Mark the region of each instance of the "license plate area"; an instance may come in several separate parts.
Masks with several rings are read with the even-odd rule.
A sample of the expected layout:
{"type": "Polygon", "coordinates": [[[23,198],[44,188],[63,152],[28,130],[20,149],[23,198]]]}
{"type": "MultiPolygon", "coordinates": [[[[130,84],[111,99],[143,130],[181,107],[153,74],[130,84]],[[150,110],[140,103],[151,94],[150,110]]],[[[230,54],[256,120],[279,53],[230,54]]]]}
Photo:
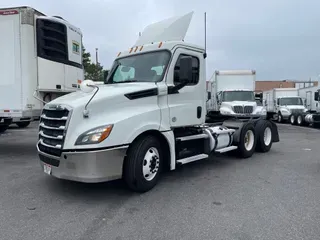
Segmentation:
{"type": "Polygon", "coordinates": [[[49,174],[47,175],[51,175],[52,167],[49,165],[48,164],[44,164],[44,173],[49,174]]]}

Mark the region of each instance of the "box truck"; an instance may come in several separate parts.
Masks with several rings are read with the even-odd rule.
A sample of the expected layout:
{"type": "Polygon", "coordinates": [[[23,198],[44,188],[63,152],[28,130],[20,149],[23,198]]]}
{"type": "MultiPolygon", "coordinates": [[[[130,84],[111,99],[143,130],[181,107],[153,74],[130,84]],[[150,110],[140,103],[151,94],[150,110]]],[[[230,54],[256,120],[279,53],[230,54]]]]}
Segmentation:
{"type": "Polygon", "coordinates": [[[319,93],[320,91],[319,86],[312,86],[314,87],[310,87],[298,89],[298,94],[301,98],[305,100],[307,111],[305,112],[297,112],[292,114],[290,118],[290,122],[292,125],[307,126],[311,124],[314,127],[320,127],[320,108],[319,103],[320,105],[319,93]]]}
{"type": "Polygon", "coordinates": [[[294,88],[274,88],[274,89],[263,92],[263,102],[266,107],[267,113],[271,115],[274,115],[278,122],[284,122],[289,120],[293,114],[298,113],[302,113],[307,111],[304,100],[298,95],[298,89],[294,88]]]}
{"type": "Polygon", "coordinates": [[[214,75],[207,83],[208,100],[207,101],[207,116],[209,120],[216,120],[227,119],[235,117],[241,117],[266,116],[266,109],[257,103],[255,94],[256,70],[225,70],[223,71],[215,71],[214,75]]]}
{"type": "Polygon", "coordinates": [[[45,105],[41,117],[39,128],[39,139],[37,146],[42,172],[57,178],[83,182],[102,182],[123,178],[132,191],[144,192],[153,188],[159,180],[162,170],[174,170],[180,165],[208,158],[211,153],[222,153],[236,150],[238,157],[249,158],[255,151],[268,152],[274,142],[279,142],[279,137],[276,124],[266,119],[229,120],[219,123],[206,123],[206,60],[207,54],[204,48],[184,41],[193,13],[189,13],[181,17],[172,18],[148,26],[133,46],[117,55],[104,85],[97,85],[88,79],[81,83],[81,91],[62,96],[45,105]]]}
{"type": "Polygon", "coordinates": [[[82,50],[82,34],[79,28],[71,24],[62,18],[57,16],[46,16],[42,13],[29,7],[0,8],[0,30],[1,34],[0,51],[0,133],[5,131],[12,121],[20,127],[27,127],[31,121],[38,119],[45,102],[50,101],[60,96],[74,91],[78,89],[79,84],[83,79],[82,50]]]}

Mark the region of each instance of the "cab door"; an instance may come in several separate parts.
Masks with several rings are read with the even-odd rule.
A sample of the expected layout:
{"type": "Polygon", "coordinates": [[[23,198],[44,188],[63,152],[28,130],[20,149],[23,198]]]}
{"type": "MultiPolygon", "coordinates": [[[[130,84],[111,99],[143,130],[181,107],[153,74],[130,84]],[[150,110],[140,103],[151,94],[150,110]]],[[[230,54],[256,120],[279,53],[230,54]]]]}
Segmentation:
{"type": "Polygon", "coordinates": [[[179,47],[174,52],[171,64],[169,68],[167,77],[168,95],[169,121],[171,127],[191,126],[204,123],[206,114],[206,97],[205,64],[203,53],[201,50],[196,51],[183,47],[179,47]],[[173,88],[181,83],[180,69],[181,63],[181,59],[187,57],[192,58],[192,78],[184,87],[177,91],[172,91],[173,88]]]}

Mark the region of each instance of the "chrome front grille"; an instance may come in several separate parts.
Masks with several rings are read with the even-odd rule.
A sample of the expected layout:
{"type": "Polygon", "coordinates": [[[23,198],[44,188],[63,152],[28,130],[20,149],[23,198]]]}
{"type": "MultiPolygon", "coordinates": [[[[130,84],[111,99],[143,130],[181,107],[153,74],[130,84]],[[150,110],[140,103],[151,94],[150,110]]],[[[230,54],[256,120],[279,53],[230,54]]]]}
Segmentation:
{"type": "Polygon", "coordinates": [[[234,106],[233,109],[235,113],[240,114],[251,114],[253,111],[253,106],[246,106],[236,105],[238,106],[234,106]]]}
{"type": "Polygon", "coordinates": [[[41,152],[58,157],[60,157],[62,152],[63,147],[65,138],[65,132],[67,128],[68,120],[70,116],[70,112],[67,108],[59,109],[43,109],[42,114],[40,118],[39,133],[39,138],[38,147],[41,152]]]}

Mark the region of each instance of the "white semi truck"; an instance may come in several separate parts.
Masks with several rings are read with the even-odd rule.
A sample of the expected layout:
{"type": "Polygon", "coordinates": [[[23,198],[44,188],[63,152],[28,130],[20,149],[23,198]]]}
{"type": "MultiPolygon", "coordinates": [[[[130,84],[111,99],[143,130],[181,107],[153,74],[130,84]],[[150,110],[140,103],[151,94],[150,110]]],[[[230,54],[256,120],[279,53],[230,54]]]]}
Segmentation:
{"type": "Polygon", "coordinates": [[[266,108],[258,105],[256,101],[255,94],[256,70],[226,70],[224,71],[215,71],[214,75],[207,83],[208,99],[207,104],[208,120],[224,120],[236,117],[240,118],[257,116],[255,117],[266,116],[266,108]]]}
{"type": "Polygon", "coordinates": [[[82,91],[69,94],[56,99],[45,105],[41,117],[37,147],[42,168],[45,173],[57,178],[83,182],[101,182],[123,178],[132,191],[144,192],[153,188],[159,179],[162,170],[174,170],[180,165],[207,158],[212,153],[222,153],[237,150],[238,157],[249,158],[255,151],[268,152],[274,142],[279,142],[279,137],[276,124],[266,119],[261,119],[242,121],[236,119],[213,124],[206,124],[206,52],[204,48],[183,41],[190,23],[193,12],[180,17],[176,17],[150,25],[146,28],[133,47],[120,52],[114,61],[105,85],[96,85],[90,80],[85,80],[80,86],[82,91]]]}
{"type": "Polygon", "coordinates": [[[301,98],[305,100],[306,104],[307,111],[301,112],[293,113],[290,118],[290,122],[292,125],[307,126],[311,124],[314,127],[320,127],[320,104],[319,93],[320,91],[319,86],[314,86],[312,87],[302,88],[298,89],[298,94],[301,98]]]}
{"type": "Polygon", "coordinates": [[[29,7],[13,7],[15,8],[0,9],[0,31],[1,35],[0,50],[0,133],[5,131],[9,126],[12,121],[20,127],[27,127],[32,120],[39,119],[42,108],[44,105],[42,101],[46,102],[63,95],[77,90],[83,78],[82,51],[82,34],[79,28],[76,27],[60,17],[49,17],[34,9],[29,7]]]}
{"type": "Polygon", "coordinates": [[[263,102],[266,107],[267,111],[269,115],[274,115],[278,122],[284,122],[290,120],[293,114],[307,112],[307,107],[306,109],[304,100],[298,94],[298,88],[274,88],[274,89],[263,92],[263,102]]]}

